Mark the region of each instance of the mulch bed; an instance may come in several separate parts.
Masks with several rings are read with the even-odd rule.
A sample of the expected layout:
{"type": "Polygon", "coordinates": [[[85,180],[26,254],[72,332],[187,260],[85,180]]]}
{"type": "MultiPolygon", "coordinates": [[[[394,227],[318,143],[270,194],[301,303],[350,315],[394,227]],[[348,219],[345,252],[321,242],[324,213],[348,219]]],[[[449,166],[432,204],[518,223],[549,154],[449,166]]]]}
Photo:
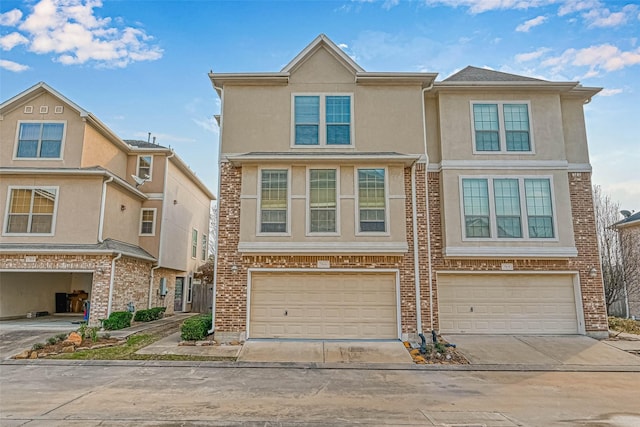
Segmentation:
{"type": "Polygon", "coordinates": [[[468,360],[452,346],[447,346],[448,343],[445,340],[438,336],[438,344],[434,344],[431,340],[427,340],[426,349],[425,353],[422,353],[419,345],[414,349],[409,342],[404,342],[405,346],[416,364],[441,364],[450,365],[469,364],[468,360]]]}

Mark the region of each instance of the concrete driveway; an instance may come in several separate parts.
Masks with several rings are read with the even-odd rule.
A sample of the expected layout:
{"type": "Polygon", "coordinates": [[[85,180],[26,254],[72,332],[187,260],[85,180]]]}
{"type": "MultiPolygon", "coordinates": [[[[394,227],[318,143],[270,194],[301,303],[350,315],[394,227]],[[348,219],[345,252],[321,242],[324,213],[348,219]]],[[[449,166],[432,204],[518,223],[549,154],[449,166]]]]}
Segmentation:
{"type": "Polygon", "coordinates": [[[308,341],[250,340],[245,342],[238,357],[238,361],[245,362],[284,362],[307,363],[382,363],[393,364],[402,363],[413,364],[413,360],[401,341],[308,341]]]}
{"type": "Polygon", "coordinates": [[[68,333],[76,330],[80,327],[80,323],[83,319],[83,315],[72,314],[68,315],[53,315],[34,318],[30,319],[26,318],[0,321],[0,359],[7,359],[21,352],[26,349],[30,349],[33,344],[40,343],[45,343],[47,339],[61,333],[68,333]]]}
{"type": "Polygon", "coordinates": [[[577,335],[563,336],[538,336],[520,335],[516,336],[498,335],[452,335],[442,336],[450,343],[456,344],[457,350],[461,353],[474,365],[513,365],[561,367],[576,366],[640,366],[640,357],[617,348],[606,341],[600,341],[584,336],[577,335]]]}

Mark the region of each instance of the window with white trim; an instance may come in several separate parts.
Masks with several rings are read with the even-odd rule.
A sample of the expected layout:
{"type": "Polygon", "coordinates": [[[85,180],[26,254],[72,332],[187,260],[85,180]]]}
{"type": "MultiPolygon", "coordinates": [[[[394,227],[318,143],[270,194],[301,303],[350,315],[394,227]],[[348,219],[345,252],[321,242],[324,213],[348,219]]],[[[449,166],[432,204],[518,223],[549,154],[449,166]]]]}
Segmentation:
{"type": "Polygon", "coordinates": [[[192,228],[191,257],[196,259],[197,255],[198,243],[198,231],[194,228],[193,230],[192,228]]]}
{"type": "Polygon", "coordinates": [[[140,232],[138,233],[141,235],[148,235],[152,236],[155,235],[155,224],[156,208],[143,208],[141,211],[140,232]]]}
{"type": "Polygon", "coordinates": [[[370,169],[358,169],[358,195],[359,229],[360,232],[386,232],[386,206],[385,183],[385,169],[381,168],[372,168],[370,169]]]}
{"type": "Polygon", "coordinates": [[[293,136],[293,145],[300,146],[351,145],[352,115],[352,95],[293,95],[293,119],[294,123],[293,136]]]}
{"type": "Polygon", "coordinates": [[[65,122],[19,122],[17,145],[15,154],[16,158],[24,158],[61,159],[64,136],[65,122]]]}
{"type": "Polygon", "coordinates": [[[506,178],[463,178],[461,183],[462,199],[462,210],[464,218],[464,238],[473,238],[546,239],[555,237],[551,185],[551,180],[547,178],[506,178]]]}
{"type": "Polygon", "coordinates": [[[5,234],[53,234],[54,228],[58,189],[54,187],[23,187],[15,188],[9,187],[9,191],[7,207],[5,229],[5,234]]]}
{"type": "Polygon", "coordinates": [[[337,230],[336,219],[337,221],[337,178],[336,169],[309,169],[309,232],[314,233],[335,233],[337,230]]]}
{"type": "Polygon", "coordinates": [[[138,158],[136,175],[140,178],[150,181],[152,176],[152,171],[153,155],[139,155],[138,158]]]}
{"type": "Polygon", "coordinates": [[[208,236],[205,234],[202,235],[201,252],[201,258],[203,261],[207,259],[208,241],[208,236]]]}
{"type": "Polygon", "coordinates": [[[472,107],[474,130],[473,134],[474,148],[476,152],[532,152],[532,141],[530,129],[530,119],[529,104],[520,102],[473,102],[472,107]]]}
{"type": "Polygon", "coordinates": [[[261,169],[260,190],[260,233],[287,233],[288,190],[288,170],[279,170],[261,169]]]}

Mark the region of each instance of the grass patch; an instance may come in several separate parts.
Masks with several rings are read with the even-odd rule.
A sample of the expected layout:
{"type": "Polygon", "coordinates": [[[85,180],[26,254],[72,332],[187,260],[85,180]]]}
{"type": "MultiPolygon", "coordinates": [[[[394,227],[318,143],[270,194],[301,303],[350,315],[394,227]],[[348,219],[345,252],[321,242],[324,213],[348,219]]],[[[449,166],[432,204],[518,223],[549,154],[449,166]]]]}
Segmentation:
{"type": "Polygon", "coordinates": [[[628,333],[635,334],[640,334],[640,322],[629,319],[620,318],[612,316],[608,318],[609,328],[615,331],[628,333]]]}

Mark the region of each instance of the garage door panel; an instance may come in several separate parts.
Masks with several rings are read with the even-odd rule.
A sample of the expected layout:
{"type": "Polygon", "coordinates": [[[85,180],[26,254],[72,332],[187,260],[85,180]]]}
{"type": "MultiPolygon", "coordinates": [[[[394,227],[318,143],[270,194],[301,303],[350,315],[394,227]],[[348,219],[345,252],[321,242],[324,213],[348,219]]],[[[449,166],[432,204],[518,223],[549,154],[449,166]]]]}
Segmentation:
{"type": "Polygon", "coordinates": [[[523,333],[574,334],[578,332],[576,308],[572,275],[504,275],[438,275],[440,331],[444,333],[523,333]]]}
{"type": "Polygon", "coordinates": [[[397,312],[395,274],[381,273],[343,274],[319,273],[257,273],[252,274],[249,332],[251,338],[386,338],[397,338],[397,312]]]}

